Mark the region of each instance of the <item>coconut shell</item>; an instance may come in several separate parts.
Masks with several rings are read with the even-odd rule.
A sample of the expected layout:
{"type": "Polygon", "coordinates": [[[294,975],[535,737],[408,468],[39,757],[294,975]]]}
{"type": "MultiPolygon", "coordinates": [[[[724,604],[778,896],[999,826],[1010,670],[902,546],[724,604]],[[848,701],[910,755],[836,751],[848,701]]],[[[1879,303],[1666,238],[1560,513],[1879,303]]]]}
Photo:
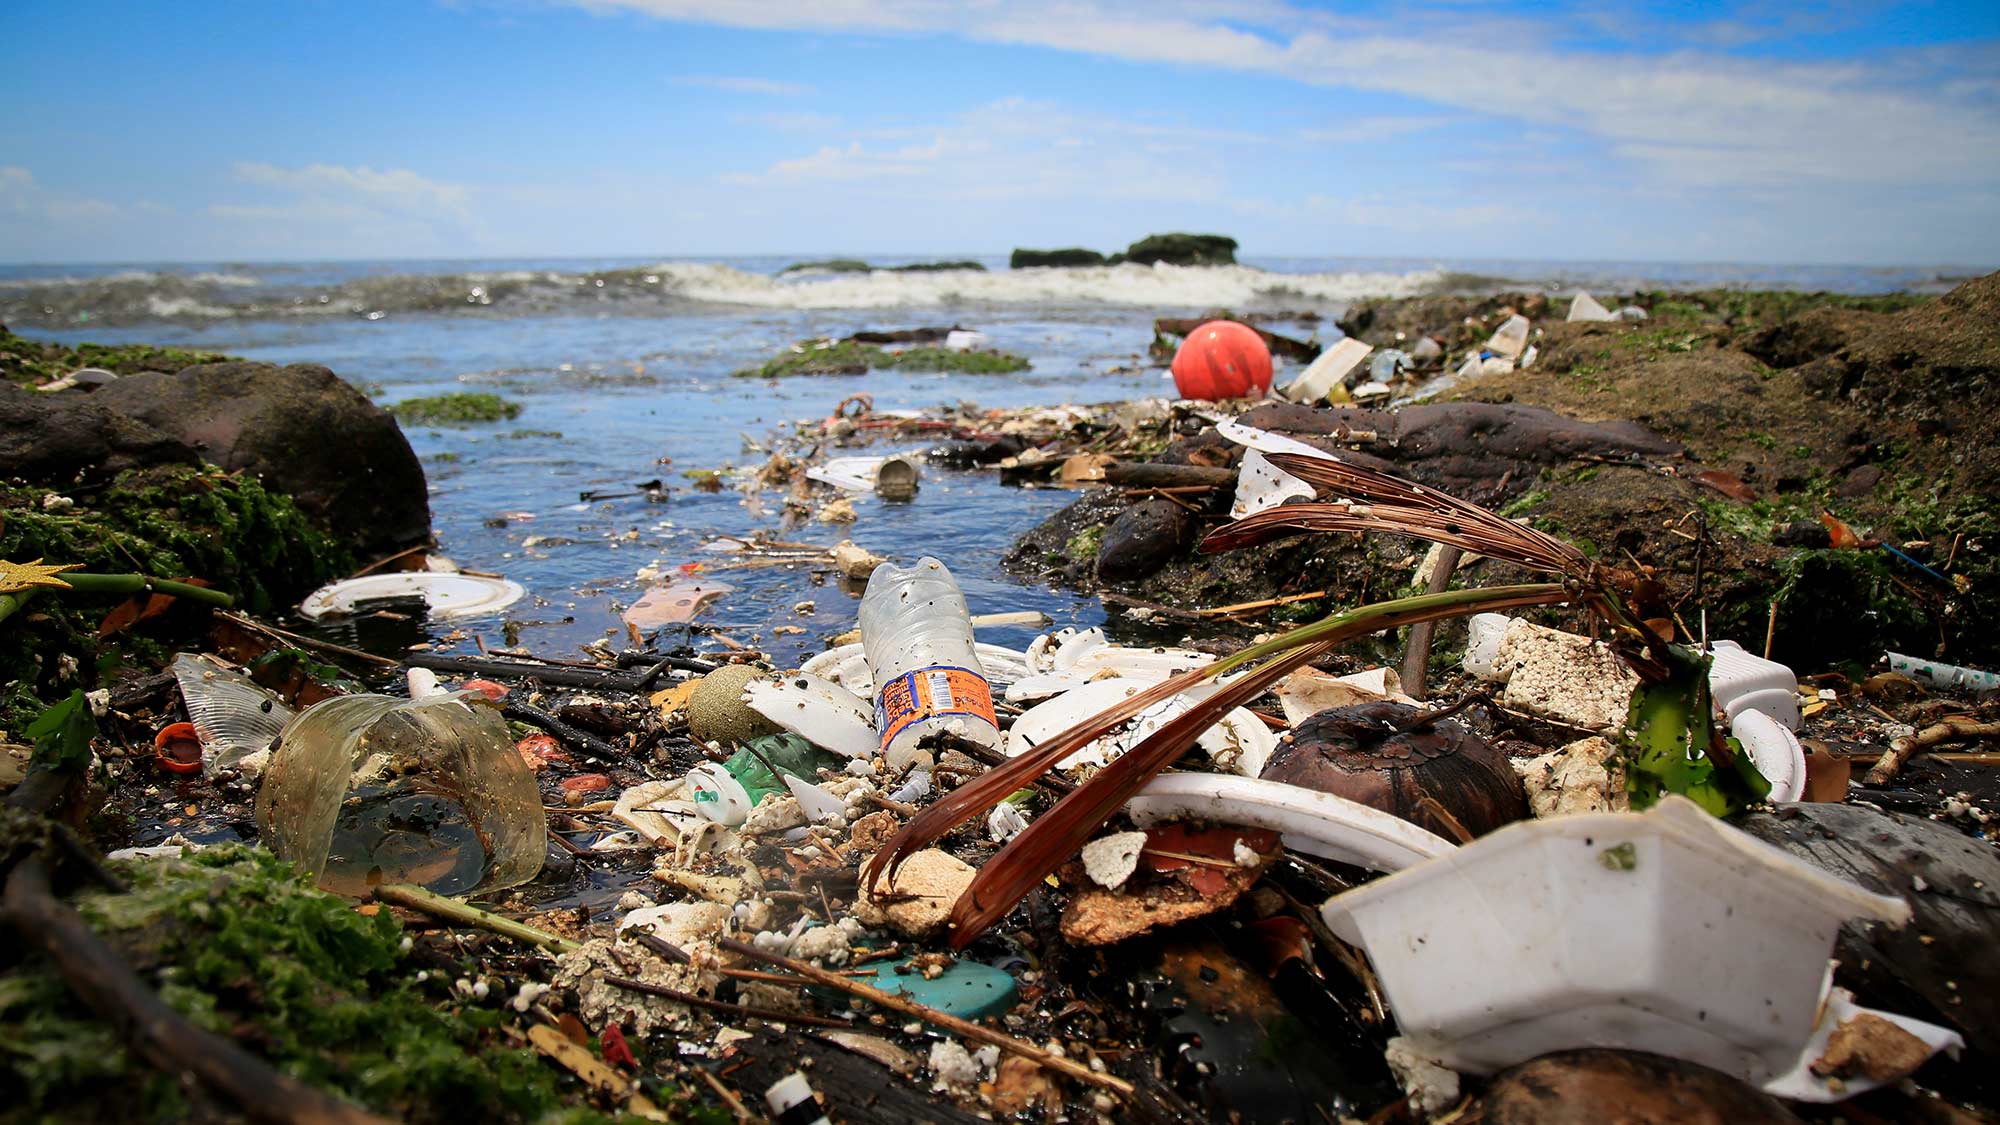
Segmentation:
{"type": "Polygon", "coordinates": [[[751,665],[738,664],[725,666],[702,677],[691,694],[687,705],[690,735],[703,742],[719,742],[727,745],[743,742],[762,735],[777,733],[782,729],[753,710],[742,698],[745,686],[759,677],[761,670],[751,665]]]}
{"type": "Polygon", "coordinates": [[[1298,725],[1269,758],[1261,778],[1322,791],[1386,811],[1450,840],[1461,835],[1452,825],[1426,808],[1425,797],[1432,799],[1474,837],[1529,816],[1525,789],[1506,756],[1460,724],[1445,719],[1415,730],[1398,730],[1424,713],[1418,708],[1382,700],[1319,712],[1298,725]]]}

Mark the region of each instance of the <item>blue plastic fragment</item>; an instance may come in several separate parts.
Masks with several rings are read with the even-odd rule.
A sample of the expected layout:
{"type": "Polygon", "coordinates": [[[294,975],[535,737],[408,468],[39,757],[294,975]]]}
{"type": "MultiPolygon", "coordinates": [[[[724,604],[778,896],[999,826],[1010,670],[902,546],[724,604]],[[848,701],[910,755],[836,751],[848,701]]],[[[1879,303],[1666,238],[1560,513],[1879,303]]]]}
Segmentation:
{"type": "Polygon", "coordinates": [[[899,972],[897,968],[906,962],[896,960],[863,967],[873,971],[873,975],[850,978],[886,991],[901,993],[913,1001],[961,1018],[977,1019],[1006,1012],[1019,999],[1015,979],[1005,971],[979,962],[962,960],[955,962],[935,979],[927,979],[920,971],[899,972]]]}

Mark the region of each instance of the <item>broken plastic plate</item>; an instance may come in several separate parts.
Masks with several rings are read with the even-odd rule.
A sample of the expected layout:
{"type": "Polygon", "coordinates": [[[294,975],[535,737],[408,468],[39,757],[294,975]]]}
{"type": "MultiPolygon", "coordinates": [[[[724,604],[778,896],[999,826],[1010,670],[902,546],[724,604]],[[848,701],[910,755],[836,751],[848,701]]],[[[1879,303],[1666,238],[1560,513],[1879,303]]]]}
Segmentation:
{"type": "Polygon", "coordinates": [[[522,585],[506,579],[480,577],[458,573],[406,572],[371,575],[334,583],[316,590],[298,607],[301,615],[314,620],[331,615],[346,615],[355,612],[360,603],[401,597],[422,596],[431,618],[457,618],[499,612],[525,595],[522,585]]]}
{"type": "Polygon", "coordinates": [[[1386,872],[1398,871],[1453,852],[1456,845],[1392,814],[1327,793],[1259,778],[1197,773],[1167,773],[1155,778],[1127,803],[1125,811],[1135,824],[1143,827],[1169,820],[1202,819],[1280,832],[1285,846],[1311,855],[1386,872]]]}
{"type": "Polygon", "coordinates": [[[870,704],[840,683],[803,671],[755,679],[744,685],[743,700],[753,710],[785,730],[800,735],[817,746],[849,758],[870,758],[881,749],[870,704]]]}

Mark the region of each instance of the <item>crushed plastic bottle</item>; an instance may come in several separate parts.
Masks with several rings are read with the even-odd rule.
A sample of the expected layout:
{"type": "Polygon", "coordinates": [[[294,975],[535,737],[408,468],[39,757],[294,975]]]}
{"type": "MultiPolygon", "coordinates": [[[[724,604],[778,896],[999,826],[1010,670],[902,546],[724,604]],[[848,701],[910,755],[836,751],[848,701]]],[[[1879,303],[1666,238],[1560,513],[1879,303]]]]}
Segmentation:
{"type": "Polygon", "coordinates": [[[865,654],[875,686],[875,717],[884,755],[891,767],[901,769],[928,759],[916,744],[930,734],[945,732],[997,749],[1001,742],[988,681],[975,651],[966,601],[950,571],[935,558],[926,557],[907,570],[887,563],[873,571],[860,607],[859,622],[865,654]]]}
{"type": "Polygon", "coordinates": [[[253,774],[263,761],[257,757],[272,744],[295,713],[274,695],[241,673],[208,657],[184,652],[176,655],[172,668],[203,751],[204,768],[209,773],[237,767],[253,774]]]}
{"type": "Polygon", "coordinates": [[[270,849],[312,875],[329,892],[358,897],[385,883],[414,883],[443,895],[463,895],[519,885],[537,875],[548,848],[540,791],[496,710],[450,695],[414,700],[364,693],[325,700],[301,713],[284,730],[256,799],[256,820],[270,849]]]}
{"type": "Polygon", "coordinates": [[[702,815],[727,827],[739,827],[766,795],[788,791],[783,775],[787,774],[809,782],[817,779],[819,768],[841,769],[847,760],[820,750],[796,734],[785,733],[754,738],[725,762],[704,764],[689,771],[686,778],[691,801],[702,815]]]}

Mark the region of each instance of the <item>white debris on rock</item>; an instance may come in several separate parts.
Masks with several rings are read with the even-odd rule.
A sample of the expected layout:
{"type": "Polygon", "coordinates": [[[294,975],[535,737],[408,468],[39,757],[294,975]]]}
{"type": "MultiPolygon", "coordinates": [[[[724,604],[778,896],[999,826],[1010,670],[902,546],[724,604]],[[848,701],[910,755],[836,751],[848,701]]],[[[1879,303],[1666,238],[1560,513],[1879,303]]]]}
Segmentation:
{"type": "Polygon", "coordinates": [[[1081,856],[1086,875],[1098,885],[1114,890],[1123,885],[1134,872],[1148,837],[1146,833],[1136,831],[1115,834],[1090,841],[1081,848],[1081,856]]]}
{"type": "Polygon", "coordinates": [[[868,925],[888,925],[907,937],[923,940],[944,930],[952,907],[977,874],[976,869],[939,849],[925,849],[908,857],[893,878],[864,889],[855,907],[855,916],[868,925]]]}
{"type": "Polygon", "coordinates": [[[1577,635],[1516,620],[1509,627],[1494,658],[1493,676],[1507,683],[1500,700],[1505,707],[1593,731],[1621,730],[1627,719],[1633,694],[1639,684],[1638,678],[1608,646],[1577,635]]]}
{"type": "Polygon", "coordinates": [[[1533,816],[1543,818],[1585,813],[1630,811],[1623,767],[1617,762],[1617,748],[1604,737],[1590,737],[1518,764],[1533,816]]]}
{"type": "Polygon", "coordinates": [[[954,1039],[944,1039],[933,1044],[929,1054],[929,1067],[937,1075],[939,1089],[969,1090],[979,1081],[981,1074],[979,1065],[961,1043],[954,1039]]]}
{"type": "Polygon", "coordinates": [[[996,842],[1005,843],[1027,829],[1028,819],[1019,806],[1009,801],[1002,801],[990,811],[987,822],[987,830],[990,837],[996,842]]]}
{"type": "Polygon", "coordinates": [[[1460,1098],[1460,1076],[1424,1053],[1406,1038],[1399,1036],[1390,1039],[1385,1050],[1385,1059],[1413,1106],[1426,1116],[1438,1114],[1454,1106],[1460,1098]]]}
{"type": "Polygon", "coordinates": [[[588,1026],[602,1026],[606,1021],[629,1023],[641,1037],[657,1030],[683,1031],[695,1026],[695,1010],[680,1002],[611,985],[604,980],[608,976],[632,977],[647,983],[706,996],[711,995],[721,979],[717,948],[708,942],[695,942],[680,946],[692,958],[689,964],[674,964],[653,956],[631,958],[614,955],[610,941],[593,940],[559,958],[552,986],[575,991],[577,1013],[588,1026]]]}
{"type": "Polygon", "coordinates": [[[749,814],[737,831],[744,836],[755,837],[805,825],[808,821],[797,798],[790,796],[781,796],[774,793],[767,795],[749,814]]]}

